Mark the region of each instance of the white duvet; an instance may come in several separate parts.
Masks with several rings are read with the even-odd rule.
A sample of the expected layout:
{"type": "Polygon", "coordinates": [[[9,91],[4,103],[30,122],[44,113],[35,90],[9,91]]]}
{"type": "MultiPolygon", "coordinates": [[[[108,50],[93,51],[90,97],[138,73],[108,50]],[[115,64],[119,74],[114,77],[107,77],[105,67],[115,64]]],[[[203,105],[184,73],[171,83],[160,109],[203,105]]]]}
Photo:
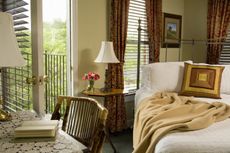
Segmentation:
{"type": "MultiPolygon", "coordinates": [[[[230,119],[228,119],[221,122],[216,123],[205,129],[195,131],[185,132],[172,133],[167,135],[160,140],[156,146],[155,151],[155,153],[230,153],[230,119]]],[[[138,90],[135,97],[135,108],[140,103],[143,98],[150,96],[155,92],[157,92],[141,88],[143,89],[138,90]]],[[[221,94],[222,99],[197,98],[199,99],[208,102],[220,101],[225,103],[230,104],[230,95],[225,94],[221,94]]]]}

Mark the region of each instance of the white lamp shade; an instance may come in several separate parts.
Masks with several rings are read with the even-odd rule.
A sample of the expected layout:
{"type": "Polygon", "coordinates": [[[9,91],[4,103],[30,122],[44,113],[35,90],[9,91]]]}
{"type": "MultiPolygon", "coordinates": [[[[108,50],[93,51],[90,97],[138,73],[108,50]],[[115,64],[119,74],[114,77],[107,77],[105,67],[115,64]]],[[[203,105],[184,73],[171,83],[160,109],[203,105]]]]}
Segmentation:
{"type": "Polygon", "coordinates": [[[101,46],[100,52],[99,53],[96,59],[95,58],[95,62],[100,63],[119,63],[119,61],[116,56],[114,52],[113,45],[113,43],[108,41],[102,41],[101,46]]]}
{"type": "Polygon", "coordinates": [[[21,53],[20,53],[16,37],[15,32],[13,28],[13,20],[12,15],[9,14],[4,12],[0,12],[0,67],[11,67],[24,66],[26,63],[21,53]]]}

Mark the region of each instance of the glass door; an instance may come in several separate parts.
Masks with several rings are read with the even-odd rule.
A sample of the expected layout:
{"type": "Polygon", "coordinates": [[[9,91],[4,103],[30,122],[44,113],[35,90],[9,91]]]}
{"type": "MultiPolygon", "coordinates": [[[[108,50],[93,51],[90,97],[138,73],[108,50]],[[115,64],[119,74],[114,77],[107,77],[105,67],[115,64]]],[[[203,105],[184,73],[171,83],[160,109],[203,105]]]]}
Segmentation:
{"type": "Polygon", "coordinates": [[[69,17],[68,9],[69,1],[67,0],[43,0],[43,30],[44,62],[45,63],[44,68],[44,72],[48,81],[45,85],[45,94],[46,108],[46,112],[49,113],[53,112],[57,99],[58,95],[66,95],[69,93],[68,89],[69,89],[67,81],[69,71],[67,70],[67,66],[71,60],[67,60],[69,51],[68,50],[68,44],[69,42],[67,38],[68,28],[68,24],[67,20],[69,17]]]}
{"type": "Polygon", "coordinates": [[[13,14],[15,29],[21,51],[24,57],[28,65],[22,68],[1,69],[1,86],[2,94],[1,96],[4,102],[4,108],[9,111],[29,110],[33,109],[41,115],[53,112],[56,101],[58,95],[67,95],[72,90],[68,86],[70,79],[66,79],[70,77],[70,68],[68,68],[70,64],[70,54],[68,49],[69,39],[67,39],[68,31],[68,25],[70,22],[67,23],[67,18],[69,18],[68,7],[69,9],[69,1],[63,0],[13,0],[9,1],[2,1],[3,5],[3,11],[13,14]]]}

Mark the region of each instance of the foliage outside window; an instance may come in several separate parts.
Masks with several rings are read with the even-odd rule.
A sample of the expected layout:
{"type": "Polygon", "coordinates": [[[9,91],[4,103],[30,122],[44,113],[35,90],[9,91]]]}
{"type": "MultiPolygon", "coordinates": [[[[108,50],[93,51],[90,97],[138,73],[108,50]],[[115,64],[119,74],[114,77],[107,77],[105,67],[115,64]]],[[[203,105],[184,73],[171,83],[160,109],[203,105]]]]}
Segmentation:
{"type": "MultiPolygon", "coordinates": [[[[45,90],[46,112],[48,113],[52,113],[56,104],[58,95],[67,95],[67,55],[67,21],[66,23],[67,17],[67,0],[44,0],[43,3],[43,37],[44,59],[44,69],[45,73],[48,77],[49,82],[45,86],[45,90]]],[[[63,112],[64,107],[60,110],[63,112]]]]}

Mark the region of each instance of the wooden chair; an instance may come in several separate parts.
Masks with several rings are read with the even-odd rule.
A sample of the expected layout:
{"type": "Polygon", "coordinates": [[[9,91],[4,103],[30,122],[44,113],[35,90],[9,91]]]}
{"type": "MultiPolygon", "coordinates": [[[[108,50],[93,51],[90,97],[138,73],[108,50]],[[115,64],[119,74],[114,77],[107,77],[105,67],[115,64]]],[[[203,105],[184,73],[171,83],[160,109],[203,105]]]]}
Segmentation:
{"type": "Polygon", "coordinates": [[[58,96],[58,101],[55,107],[55,109],[52,115],[51,120],[58,120],[61,118],[61,114],[64,114],[63,119],[62,130],[66,132],[77,140],[84,144],[87,148],[88,149],[83,151],[86,152],[96,153],[101,152],[102,147],[105,137],[105,126],[108,112],[106,108],[105,108],[95,100],[91,98],[83,97],[58,96]],[[60,109],[61,107],[65,107],[65,112],[61,113],[60,114],[60,109]]]}

